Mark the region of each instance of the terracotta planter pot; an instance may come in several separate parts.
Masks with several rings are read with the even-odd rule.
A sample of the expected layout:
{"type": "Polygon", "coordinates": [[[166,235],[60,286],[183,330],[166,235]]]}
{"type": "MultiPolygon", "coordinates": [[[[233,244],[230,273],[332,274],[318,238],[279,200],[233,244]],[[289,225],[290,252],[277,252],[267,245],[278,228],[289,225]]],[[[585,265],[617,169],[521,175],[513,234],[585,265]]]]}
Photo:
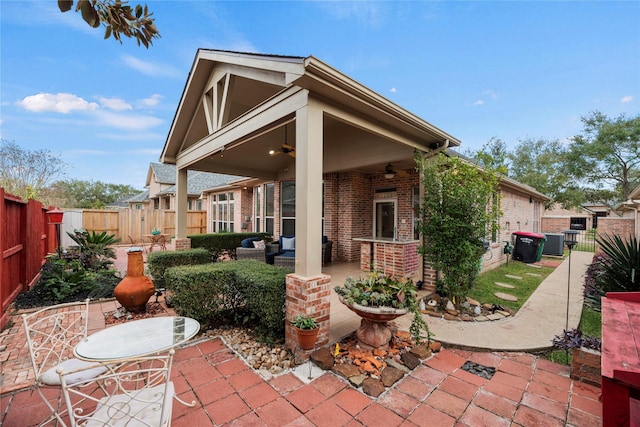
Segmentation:
{"type": "Polygon", "coordinates": [[[314,348],[317,337],[319,332],[319,328],[311,329],[303,329],[295,328],[297,333],[298,345],[301,349],[306,350],[310,350],[314,348]]]}
{"type": "Polygon", "coordinates": [[[155,294],[155,287],[151,279],[144,275],[144,265],[142,251],[138,248],[134,248],[128,252],[127,276],[114,288],[114,296],[123,307],[131,312],[142,312],[146,311],[146,304],[150,297],[155,294]]]}

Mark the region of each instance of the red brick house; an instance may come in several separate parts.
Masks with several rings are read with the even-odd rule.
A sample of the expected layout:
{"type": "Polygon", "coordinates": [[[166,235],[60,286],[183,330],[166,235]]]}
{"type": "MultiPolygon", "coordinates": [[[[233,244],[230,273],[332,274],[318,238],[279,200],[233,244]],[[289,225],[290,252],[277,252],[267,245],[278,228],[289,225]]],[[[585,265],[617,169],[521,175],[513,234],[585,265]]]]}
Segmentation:
{"type": "MultiPolygon", "coordinates": [[[[415,214],[421,191],[418,174],[414,170],[414,155],[427,157],[460,144],[457,139],[388,100],[314,57],[275,56],[201,49],[197,53],[160,159],[176,166],[176,248],[189,247],[185,219],[187,208],[187,170],[196,170],[239,176],[238,181],[204,191],[203,199],[209,211],[210,231],[267,231],[275,236],[295,235],[295,272],[287,277],[287,319],[301,313],[315,312],[323,328],[318,342],[326,342],[329,316],[330,277],[321,271],[321,236],[333,241],[333,260],[349,262],[359,261],[363,270],[374,269],[429,282],[434,278],[417,252],[421,237],[415,231],[415,214]]],[[[538,226],[542,203],[549,199],[532,189],[506,179],[502,181],[503,199],[520,211],[509,222],[507,228],[516,227],[511,221],[530,221],[538,226]]],[[[493,235],[489,261],[496,264],[502,257],[500,241],[511,239],[501,235],[493,235]]]]}

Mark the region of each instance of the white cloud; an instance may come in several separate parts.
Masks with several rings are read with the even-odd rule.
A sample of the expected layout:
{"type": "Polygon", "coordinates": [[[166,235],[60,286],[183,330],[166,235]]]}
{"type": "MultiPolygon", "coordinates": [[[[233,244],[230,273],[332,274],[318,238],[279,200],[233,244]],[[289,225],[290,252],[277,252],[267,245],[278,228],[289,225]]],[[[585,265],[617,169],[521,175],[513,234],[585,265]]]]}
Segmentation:
{"type": "Polygon", "coordinates": [[[159,125],[163,123],[163,120],[152,116],[132,114],[120,114],[103,111],[97,111],[96,116],[102,125],[109,126],[115,128],[130,130],[145,130],[159,125]]]}
{"type": "Polygon", "coordinates": [[[484,101],[480,99],[480,100],[475,101],[473,104],[475,106],[479,106],[484,105],[484,101]]]}
{"type": "Polygon", "coordinates": [[[633,100],[633,96],[624,96],[621,100],[622,103],[629,103],[633,100]]]}
{"type": "Polygon", "coordinates": [[[390,90],[391,93],[397,93],[397,89],[396,87],[392,87],[390,90]]]}
{"type": "Polygon", "coordinates": [[[123,55],[122,59],[125,64],[131,68],[145,75],[161,77],[173,77],[184,78],[184,73],[179,72],[178,70],[171,66],[166,64],[159,64],[140,60],[139,58],[129,55],[123,55]]]}
{"type": "Polygon", "coordinates": [[[48,93],[39,93],[39,94],[27,96],[16,104],[29,111],[38,112],[55,112],[67,114],[74,110],[79,111],[93,111],[99,108],[98,103],[89,102],[73,94],[67,93],[50,94],[48,93]]]}
{"type": "Polygon", "coordinates": [[[127,110],[132,110],[132,106],[123,100],[119,98],[99,98],[99,101],[102,106],[109,109],[118,111],[127,110]]]}
{"type": "Polygon", "coordinates": [[[142,99],[138,101],[140,105],[147,107],[153,107],[158,105],[163,96],[159,94],[152,94],[150,97],[142,99]]]}

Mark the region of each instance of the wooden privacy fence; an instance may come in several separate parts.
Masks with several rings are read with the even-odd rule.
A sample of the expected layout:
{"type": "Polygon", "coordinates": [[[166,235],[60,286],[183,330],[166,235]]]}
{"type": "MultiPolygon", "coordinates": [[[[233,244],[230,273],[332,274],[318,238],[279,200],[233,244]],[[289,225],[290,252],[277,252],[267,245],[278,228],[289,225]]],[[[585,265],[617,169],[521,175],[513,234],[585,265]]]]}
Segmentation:
{"type": "Polygon", "coordinates": [[[7,309],[20,292],[28,290],[36,283],[40,276],[40,270],[45,261],[46,255],[55,251],[57,245],[55,225],[48,224],[47,210],[40,201],[32,200],[26,202],[15,196],[5,193],[4,189],[0,187],[0,248],[2,256],[0,258],[0,328],[4,327],[9,319],[7,309]]]}
{"type": "MultiPolygon", "coordinates": [[[[141,240],[142,235],[149,234],[153,228],[159,228],[164,234],[175,235],[175,211],[158,209],[120,209],[116,210],[84,210],[82,214],[82,228],[88,231],[100,232],[105,231],[109,234],[113,234],[124,242],[128,242],[130,236],[137,241],[141,240]]],[[[187,211],[187,234],[206,234],[206,211],[187,211]]]]}

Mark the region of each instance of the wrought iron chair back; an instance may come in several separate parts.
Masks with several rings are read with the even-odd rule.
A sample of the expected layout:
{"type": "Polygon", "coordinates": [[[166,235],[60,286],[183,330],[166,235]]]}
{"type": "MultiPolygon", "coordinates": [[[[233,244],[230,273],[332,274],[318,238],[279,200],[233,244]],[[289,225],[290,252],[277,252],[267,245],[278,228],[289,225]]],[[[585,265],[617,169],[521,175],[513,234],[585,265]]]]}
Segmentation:
{"type": "Polygon", "coordinates": [[[171,425],[172,400],[175,396],[174,384],[169,380],[175,350],[170,350],[168,354],[134,358],[112,362],[103,373],[93,378],[78,379],[85,370],[101,366],[96,365],[73,371],[58,370],[68,414],[70,415],[69,424],[74,427],[79,425],[164,427],[171,425]]]}
{"type": "MultiPolygon", "coordinates": [[[[51,411],[51,415],[40,425],[56,420],[63,423],[61,419],[61,412],[62,402],[60,393],[57,403],[57,408],[53,406],[42,390],[45,386],[60,389],[60,380],[56,371],[61,367],[65,369],[78,369],[92,364],[73,357],[73,349],[81,340],[87,337],[89,303],[88,299],[82,303],[67,303],[47,307],[29,314],[22,315],[30,355],[35,377],[34,385],[44,402],[51,411]]],[[[103,368],[98,368],[92,371],[87,371],[86,375],[95,375],[103,371],[103,368]]]]}

